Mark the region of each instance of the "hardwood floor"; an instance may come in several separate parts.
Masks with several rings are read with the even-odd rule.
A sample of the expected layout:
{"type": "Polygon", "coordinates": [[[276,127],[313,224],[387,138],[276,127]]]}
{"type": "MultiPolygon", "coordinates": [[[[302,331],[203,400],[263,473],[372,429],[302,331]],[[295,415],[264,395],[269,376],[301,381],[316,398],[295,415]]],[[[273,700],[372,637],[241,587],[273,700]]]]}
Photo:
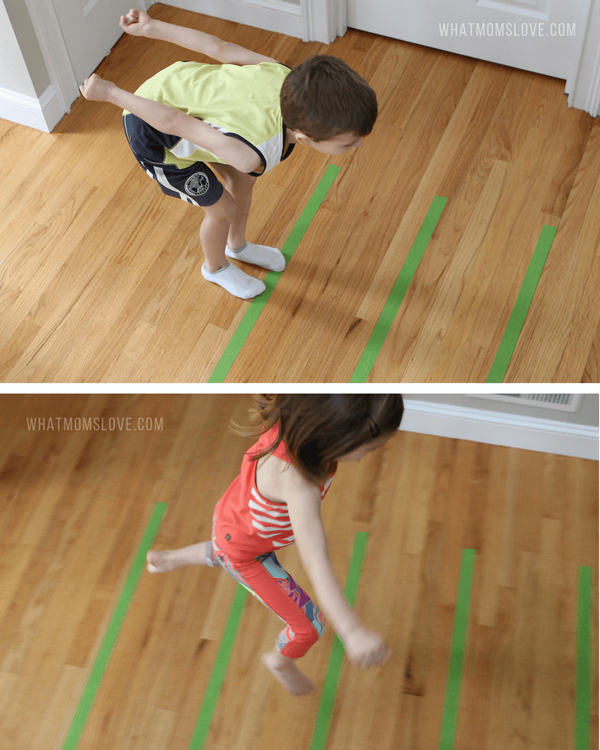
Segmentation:
{"type": "MultiPolygon", "coordinates": [[[[349,382],[434,195],[448,197],[448,202],[369,378],[377,382],[483,382],[488,374],[544,223],[559,228],[505,380],[512,382],[598,382],[600,198],[600,122],[581,111],[568,109],[562,81],[353,30],[326,47],[156,4],[151,13],[165,20],[195,26],[293,65],[315,52],[341,56],[370,82],[379,95],[380,115],[375,130],[359,150],[337,158],[299,147],[290,160],[257,182],[248,237],[281,247],[330,162],[342,169],[226,378],[231,382],[349,382]]],[[[124,140],[118,109],[79,99],[50,136],[0,120],[0,150],[4,166],[0,195],[0,314],[0,379],[4,382],[206,382],[249,305],[202,280],[198,228],[204,212],[165,197],[135,163],[124,140]]],[[[128,90],[177,59],[203,59],[166,43],[124,37],[97,70],[128,90]]]]}
{"type": "MultiPolygon", "coordinates": [[[[477,549],[456,746],[468,750],[526,747],[563,750],[573,742],[578,566],[593,566],[593,674],[591,750],[598,749],[598,535],[598,462],[403,432],[359,463],[341,465],[323,508],[331,557],[339,579],[344,580],[356,531],[370,534],[355,608],[369,626],[383,633],[394,653],[386,667],[368,672],[343,665],[327,750],[353,750],[375,745],[383,750],[430,750],[439,740],[462,548],[477,549]]],[[[155,543],[157,548],[172,548],[208,538],[214,504],[237,472],[248,442],[229,431],[229,421],[246,422],[247,395],[0,395],[0,581],[0,746],[14,750],[60,750],[87,677],[146,526],[157,501],[169,504],[155,543]],[[57,418],[96,417],[105,428],[87,432],[59,429],[57,418]],[[162,430],[108,429],[112,417],[137,427],[139,418],[162,420],[162,430]],[[27,419],[46,419],[45,430],[28,428],[27,419]]],[[[237,585],[222,571],[187,567],[164,575],[142,574],[77,750],[118,749],[187,750],[237,585]]],[[[270,648],[282,623],[257,601],[249,597],[205,748],[281,749],[306,750],[310,741],[320,695],[291,699],[260,665],[259,654],[270,648]]],[[[302,661],[304,670],[321,686],[333,641],[331,628],[302,661]]],[[[280,557],[301,584],[312,590],[293,546],[280,557]]]]}

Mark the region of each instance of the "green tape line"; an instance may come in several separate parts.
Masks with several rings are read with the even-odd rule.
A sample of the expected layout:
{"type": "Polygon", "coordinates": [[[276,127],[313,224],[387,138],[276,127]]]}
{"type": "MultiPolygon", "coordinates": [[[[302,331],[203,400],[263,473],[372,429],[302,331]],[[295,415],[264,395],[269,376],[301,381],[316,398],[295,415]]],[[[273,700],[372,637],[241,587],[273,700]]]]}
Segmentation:
{"type": "Polygon", "coordinates": [[[453,750],[459,706],[461,682],[466,640],[472,580],[476,555],[476,549],[464,549],[462,557],[451,649],[443,719],[439,746],[439,750],[453,750]]]}
{"type": "Polygon", "coordinates": [[[188,750],[201,750],[204,746],[218,699],[221,687],[227,670],[248,592],[244,587],[238,585],[230,610],[224,633],[208,684],[194,732],[188,750]]]}
{"type": "Polygon", "coordinates": [[[418,266],[437,224],[448,199],[444,197],[436,196],[433,201],[412,246],[386,303],[350,381],[352,383],[362,383],[366,382],[387,336],[406,293],[411,283],[418,266]]]}
{"type": "MultiPolygon", "coordinates": [[[[223,383],[259,316],[264,308],[281,275],[275,272],[268,272],[264,280],[267,290],[250,302],[248,310],[240,322],[208,381],[210,383],[223,383]]],[[[324,175],[313,193],[285,243],[282,252],[288,262],[302,239],[336,177],[341,168],[334,165],[329,165],[324,175]]]]}
{"type": "MultiPolygon", "coordinates": [[[[310,750],[325,750],[332,718],[333,708],[344,655],[343,645],[339,637],[335,636],[333,647],[323,687],[312,739],[310,750]]],[[[356,535],[344,593],[350,605],[354,606],[358,584],[363,563],[368,539],[368,533],[359,531],[356,535]]]]}
{"type": "Polygon", "coordinates": [[[147,527],[133,562],[129,573],[89,676],[69,731],[63,745],[63,750],[75,750],[82,734],[105,672],[108,663],[146,561],[146,555],[151,547],[167,507],[166,503],[157,503],[147,527]]]}
{"type": "Polygon", "coordinates": [[[543,228],[514,307],[506,329],[486,382],[491,383],[501,383],[504,379],[527,315],[553,241],[557,231],[556,227],[546,225],[543,228]]]}
{"type": "Polygon", "coordinates": [[[580,567],[579,576],[577,655],[575,702],[575,750],[589,750],[590,744],[590,696],[591,674],[591,617],[592,567],[580,567]]]}

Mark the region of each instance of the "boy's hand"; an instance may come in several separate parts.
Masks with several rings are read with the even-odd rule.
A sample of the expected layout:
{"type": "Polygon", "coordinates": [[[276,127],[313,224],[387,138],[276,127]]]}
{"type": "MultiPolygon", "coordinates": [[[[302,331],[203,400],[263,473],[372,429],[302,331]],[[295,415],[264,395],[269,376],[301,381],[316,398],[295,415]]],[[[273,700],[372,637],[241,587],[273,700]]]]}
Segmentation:
{"type": "Polygon", "coordinates": [[[93,74],[85,80],[82,86],[79,87],[81,94],[87,99],[93,101],[111,101],[111,94],[116,88],[115,84],[101,78],[97,74],[93,74]]]}
{"type": "Polygon", "coordinates": [[[373,667],[386,663],[391,655],[391,652],[380,635],[365,628],[359,628],[351,633],[346,639],[344,643],[345,649],[349,659],[354,666],[364,668],[373,667]]]}
{"type": "Polygon", "coordinates": [[[138,9],[132,9],[125,15],[120,17],[119,25],[128,34],[136,36],[145,36],[152,18],[145,12],[138,9]]]}

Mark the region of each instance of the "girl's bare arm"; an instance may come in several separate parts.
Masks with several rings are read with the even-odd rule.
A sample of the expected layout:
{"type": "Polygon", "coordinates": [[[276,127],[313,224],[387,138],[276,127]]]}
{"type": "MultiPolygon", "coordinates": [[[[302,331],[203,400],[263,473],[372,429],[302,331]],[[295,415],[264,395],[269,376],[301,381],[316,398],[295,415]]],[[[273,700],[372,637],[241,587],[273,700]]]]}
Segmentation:
{"type": "Polygon", "coordinates": [[[362,623],[347,602],[330,561],[327,543],[320,513],[321,498],[319,488],[309,486],[307,487],[297,487],[287,504],[291,523],[302,563],[314,587],[317,599],[327,618],[343,641],[355,630],[362,627],[362,623]]]}
{"type": "Polygon", "coordinates": [[[333,569],[329,556],[325,533],[320,512],[321,497],[319,489],[307,483],[297,472],[289,471],[286,480],[288,484],[289,499],[287,503],[289,515],[303,565],[314,587],[318,602],[336,632],[344,643],[349,658],[355,665],[363,667],[373,666],[386,662],[390,653],[381,636],[366,628],[347,601],[333,569]]]}

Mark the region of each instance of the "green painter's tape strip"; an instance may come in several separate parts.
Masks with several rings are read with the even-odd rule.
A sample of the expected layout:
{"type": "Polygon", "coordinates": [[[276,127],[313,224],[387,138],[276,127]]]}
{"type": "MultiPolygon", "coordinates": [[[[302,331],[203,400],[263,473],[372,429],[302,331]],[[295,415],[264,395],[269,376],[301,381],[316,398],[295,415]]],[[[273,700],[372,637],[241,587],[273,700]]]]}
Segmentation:
{"type": "MultiPolygon", "coordinates": [[[[337,688],[344,656],[344,649],[341,641],[336,635],[335,637],[330,660],[324,682],[310,750],[325,750],[331,722],[337,688]]],[[[359,531],[356,535],[344,593],[350,605],[354,606],[369,533],[359,531]]]]}
{"type": "Polygon", "coordinates": [[[248,592],[244,587],[238,585],[232,604],[222,640],[209,681],[191,742],[188,750],[203,750],[224,678],[227,670],[248,592]]]}
{"type": "Polygon", "coordinates": [[[575,750],[590,750],[590,697],[591,675],[591,617],[592,567],[580,567],[579,574],[578,618],[577,645],[577,658],[575,704],[575,750]]]}
{"type": "MultiPolygon", "coordinates": [[[[265,306],[281,275],[275,272],[268,272],[264,280],[267,290],[250,302],[248,310],[240,322],[209,379],[208,383],[223,383],[253,327],[265,306]]],[[[338,166],[330,165],[316,188],[282,248],[282,252],[288,263],[299,244],[340,170],[338,166]]]]}
{"type": "Polygon", "coordinates": [[[544,226],[536,247],[503,337],[486,382],[491,383],[501,383],[504,379],[520,335],[555,235],[557,231],[556,227],[544,226]]]}
{"type": "Polygon", "coordinates": [[[462,674],[466,641],[472,581],[476,555],[476,549],[464,549],[462,557],[451,649],[445,702],[439,746],[439,750],[453,750],[459,706],[462,674]]]}
{"type": "Polygon", "coordinates": [[[436,196],[433,201],[412,246],[386,303],[350,381],[352,383],[362,383],[366,382],[387,336],[406,293],[411,283],[421,259],[433,233],[448,199],[444,197],[436,196]]]}
{"type": "Polygon", "coordinates": [[[118,636],[145,564],[146,555],[151,547],[167,507],[166,503],[157,503],[135,557],[121,594],[92,668],[62,750],[75,750],[78,744],[98,691],[118,636]]]}

